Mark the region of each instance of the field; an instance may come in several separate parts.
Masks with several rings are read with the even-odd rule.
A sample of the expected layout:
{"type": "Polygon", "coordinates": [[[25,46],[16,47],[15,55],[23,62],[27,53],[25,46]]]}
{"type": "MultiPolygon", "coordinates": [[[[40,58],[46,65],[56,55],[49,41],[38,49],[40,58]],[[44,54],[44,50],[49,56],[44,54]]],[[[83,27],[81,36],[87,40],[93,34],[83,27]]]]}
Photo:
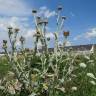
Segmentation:
{"type": "Polygon", "coordinates": [[[37,54],[36,55],[30,54],[27,52],[21,53],[24,54],[20,56],[21,58],[15,57],[14,58],[14,64],[11,65],[10,62],[7,61],[6,56],[2,56],[0,59],[0,73],[1,85],[0,87],[2,96],[96,96],[96,55],[95,53],[89,54],[84,54],[80,55],[77,53],[72,52],[72,50],[66,54],[63,52],[59,53],[37,54]],[[12,67],[15,66],[14,68],[12,67]]]}

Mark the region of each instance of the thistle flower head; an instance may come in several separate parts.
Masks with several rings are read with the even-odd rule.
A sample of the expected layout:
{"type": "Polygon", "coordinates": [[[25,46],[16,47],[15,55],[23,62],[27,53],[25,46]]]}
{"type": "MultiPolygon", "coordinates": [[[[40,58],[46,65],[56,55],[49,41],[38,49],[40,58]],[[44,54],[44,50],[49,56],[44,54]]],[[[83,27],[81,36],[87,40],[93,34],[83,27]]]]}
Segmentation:
{"type": "Polygon", "coordinates": [[[20,38],[21,43],[23,44],[25,40],[25,39],[22,35],[20,38]]]}
{"type": "Polygon", "coordinates": [[[12,27],[8,27],[8,34],[10,37],[13,33],[12,30],[13,28],[12,27]]]}
{"type": "Polygon", "coordinates": [[[3,44],[7,44],[7,40],[3,40],[3,44]]]}
{"type": "Polygon", "coordinates": [[[64,31],[63,33],[64,37],[68,37],[70,33],[69,31],[64,31]]]}
{"type": "Polygon", "coordinates": [[[48,24],[48,20],[46,19],[42,22],[46,25],[48,24]]]}
{"type": "Polygon", "coordinates": [[[10,30],[14,29],[10,26],[7,28],[10,30]]]}
{"type": "Polygon", "coordinates": [[[58,11],[61,11],[63,9],[61,5],[58,6],[58,11]]]}
{"type": "Polygon", "coordinates": [[[50,41],[50,37],[47,37],[47,41],[50,41]]]}
{"type": "Polygon", "coordinates": [[[18,33],[19,32],[19,28],[15,28],[15,33],[18,33]]]}
{"type": "Polygon", "coordinates": [[[7,40],[3,40],[3,49],[6,49],[7,47],[7,40]]]}
{"type": "Polygon", "coordinates": [[[62,19],[66,20],[66,16],[62,16],[62,19]]]}
{"type": "Polygon", "coordinates": [[[36,8],[35,10],[34,8],[32,11],[33,14],[36,14],[37,12],[36,8]]]}

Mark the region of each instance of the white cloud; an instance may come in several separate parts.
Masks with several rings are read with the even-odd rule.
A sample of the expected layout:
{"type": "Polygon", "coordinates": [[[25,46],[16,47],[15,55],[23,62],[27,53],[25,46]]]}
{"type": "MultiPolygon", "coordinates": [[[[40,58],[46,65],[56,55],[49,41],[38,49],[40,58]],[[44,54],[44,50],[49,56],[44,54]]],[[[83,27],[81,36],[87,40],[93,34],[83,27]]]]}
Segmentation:
{"type": "Polygon", "coordinates": [[[0,13],[1,15],[12,16],[23,16],[31,14],[31,10],[24,1],[25,0],[0,0],[0,13]]]}
{"type": "MultiPolygon", "coordinates": [[[[31,26],[28,21],[30,19],[23,17],[0,17],[0,44],[2,41],[2,40],[6,39],[4,40],[10,40],[8,39],[8,35],[7,31],[8,31],[7,27],[11,26],[10,25],[14,28],[16,28],[16,27],[20,29],[18,38],[22,35],[23,36],[24,36],[29,39],[30,39],[32,38],[28,38],[32,36],[30,35],[34,33],[30,33],[34,31],[32,30],[31,26]],[[27,27],[26,25],[27,23],[27,27]]],[[[16,44],[18,46],[20,46],[20,43],[18,39],[16,44]]],[[[26,45],[28,45],[27,43],[26,45]]]]}
{"type": "Polygon", "coordinates": [[[40,7],[38,14],[39,16],[43,16],[47,18],[48,18],[52,17],[56,15],[56,12],[55,11],[51,11],[45,6],[41,6],[43,7],[40,7]]]}
{"type": "Polygon", "coordinates": [[[27,38],[32,38],[32,37],[35,33],[36,31],[33,29],[28,29],[28,30],[24,37],[27,38]]]}
{"type": "Polygon", "coordinates": [[[77,35],[76,38],[75,36],[73,40],[77,40],[81,39],[83,34],[79,34],[81,35],[77,35]]]}
{"type": "MultiPolygon", "coordinates": [[[[25,20],[25,17],[23,18],[23,17],[0,17],[0,33],[2,32],[3,33],[6,35],[5,33],[7,31],[7,27],[11,26],[11,27],[13,27],[13,28],[19,28],[21,32],[21,30],[24,31],[24,29],[26,29],[28,26],[30,26],[27,21],[25,20]],[[26,24],[27,24],[27,27],[26,27],[26,24]],[[24,21],[25,20],[25,21],[24,21]]],[[[27,18],[26,19],[27,19],[27,18]]]]}
{"type": "Polygon", "coordinates": [[[96,28],[92,28],[89,32],[86,32],[86,38],[95,38],[96,36],[96,28]]]}
{"type": "Polygon", "coordinates": [[[91,40],[92,38],[96,38],[96,28],[93,28],[89,30],[89,31],[82,34],[77,35],[74,39],[75,40],[86,39],[91,40]]]}
{"type": "Polygon", "coordinates": [[[72,43],[69,41],[67,41],[65,46],[72,46],[72,43]]]}

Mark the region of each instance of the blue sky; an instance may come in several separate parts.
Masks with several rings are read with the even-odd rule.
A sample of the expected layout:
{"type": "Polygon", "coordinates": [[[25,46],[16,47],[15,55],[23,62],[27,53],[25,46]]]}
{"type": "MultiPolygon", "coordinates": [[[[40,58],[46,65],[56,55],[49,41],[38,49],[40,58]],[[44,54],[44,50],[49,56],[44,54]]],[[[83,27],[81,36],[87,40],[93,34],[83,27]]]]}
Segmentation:
{"type": "MultiPolygon", "coordinates": [[[[19,36],[21,35],[25,36],[26,40],[26,44],[25,46],[30,48],[34,45],[34,41],[33,37],[32,37],[35,31],[33,18],[32,13],[31,13],[34,8],[38,10],[38,14],[41,15],[47,16],[49,20],[47,35],[51,37],[51,41],[50,46],[53,47],[54,45],[54,37],[52,33],[54,33],[56,30],[56,19],[55,12],[58,5],[58,4],[62,4],[63,8],[62,15],[67,16],[67,19],[64,24],[64,29],[65,31],[68,30],[70,31],[70,35],[68,39],[68,44],[74,45],[87,44],[92,43],[96,43],[96,0],[0,0],[0,49],[2,45],[2,43],[1,45],[3,39],[8,39],[7,32],[7,27],[10,26],[14,27],[19,27],[21,31],[19,36]]],[[[61,43],[62,41],[63,43],[63,37],[61,36],[62,32],[61,33],[59,38],[61,43]]],[[[20,44],[18,40],[17,41],[17,45],[19,45],[20,44]]]]}

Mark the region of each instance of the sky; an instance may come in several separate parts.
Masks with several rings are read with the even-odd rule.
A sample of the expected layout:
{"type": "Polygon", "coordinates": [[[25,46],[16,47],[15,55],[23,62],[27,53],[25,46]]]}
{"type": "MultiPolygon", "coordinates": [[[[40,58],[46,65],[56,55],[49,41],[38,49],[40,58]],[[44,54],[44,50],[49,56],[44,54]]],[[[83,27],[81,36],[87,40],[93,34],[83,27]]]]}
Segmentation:
{"type": "MultiPolygon", "coordinates": [[[[17,26],[20,30],[19,35],[17,39],[17,46],[20,46],[19,38],[22,34],[26,39],[25,46],[26,47],[32,48],[34,45],[34,40],[33,36],[35,32],[34,20],[32,14],[32,9],[37,9],[38,11],[38,15],[41,16],[47,17],[49,21],[47,28],[47,31],[46,36],[51,38],[51,40],[49,46],[50,47],[54,47],[54,37],[53,33],[56,32],[56,12],[58,5],[62,5],[63,9],[61,14],[62,16],[66,16],[67,19],[66,20],[64,23],[63,31],[61,32],[60,31],[59,38],[59,43],[63,43],[64,41],[63,34],[62,36],[64,30],[65,31],[70,31],[70,35],[68,38],[67,46],[68,45],[75,45],[92,44],[96,43],[96,0],[0,0],[0,49],[2,49],[2,40],[8,40],[8,32],[7,28],[8,26],[12,26],[13,28],[17,28],[17,26]]],[[[40,46],[40,42],[39,41],[38,46],[40,46]]]]}

